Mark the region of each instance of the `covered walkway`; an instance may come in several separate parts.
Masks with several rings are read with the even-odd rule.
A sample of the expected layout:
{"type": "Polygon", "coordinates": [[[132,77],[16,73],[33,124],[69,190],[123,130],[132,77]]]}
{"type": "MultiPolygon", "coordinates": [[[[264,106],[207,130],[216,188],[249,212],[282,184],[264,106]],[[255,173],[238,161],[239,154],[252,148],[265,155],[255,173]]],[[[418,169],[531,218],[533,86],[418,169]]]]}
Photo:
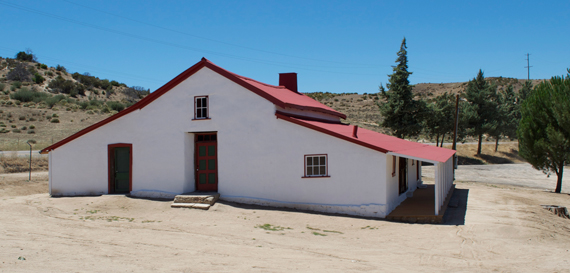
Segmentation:
{"type": "Polygon", "coordinates": [[[435,191],[435,185],[431,184],[429,185],[425,185],[425,188],[419,188],[414,191],[413,197],[409,197],[405,200],[389,214],[386,218],[388,220],[405,222],[416,223],[442,223],[444,214],[450,199],[453,194],[454,188],[454,184],[450,189],[446,196],[442,205],[439,209],[439,213],[436,215],[435,198],[434,199],[435,191]]]}

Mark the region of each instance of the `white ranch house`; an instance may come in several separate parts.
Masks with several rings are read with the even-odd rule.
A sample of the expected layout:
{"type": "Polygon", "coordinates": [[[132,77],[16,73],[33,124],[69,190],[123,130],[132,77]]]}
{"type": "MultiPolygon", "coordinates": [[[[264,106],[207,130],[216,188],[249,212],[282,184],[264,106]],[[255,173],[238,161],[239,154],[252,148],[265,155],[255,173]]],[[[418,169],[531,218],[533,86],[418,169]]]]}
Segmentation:
{"type": "Polygon", "coordinates": [[[298,92],[296,73],[280,74],[279,86],[270,85],[231,73],[204,59],[134,105],[41,151],[49,154],[49,191],[51,196],[95,195],[121,193],[139,197],[172,198],[178,194],[196,191],[218,191],[220,199],[234,202],[381,218],[387,215],[413,192],[421,181],[421,161],[435,163],[435,211],[437,215],[453,183],[452,158],[454,151],[404,140],[341,123],[347,116],[298,92]]]}

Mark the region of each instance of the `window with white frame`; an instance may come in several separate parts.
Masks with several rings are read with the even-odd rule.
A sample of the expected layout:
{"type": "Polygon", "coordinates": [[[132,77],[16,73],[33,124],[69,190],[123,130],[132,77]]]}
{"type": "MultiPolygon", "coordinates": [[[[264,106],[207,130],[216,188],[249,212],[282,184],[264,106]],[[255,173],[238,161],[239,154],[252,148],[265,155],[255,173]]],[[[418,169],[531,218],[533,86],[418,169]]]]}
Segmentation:
{"type": "Polygon", "coordinates": [[[198,96],[196,97],[195,98],[195,119],[207,119],[209,118],[208,113],[208,96],[198,96]]]}
{"type": "Polygon", "coordinates": [[[325,154],[322,154],[318,155],[305,155],[305,177],[323,177],[328,176],[328,168],[327,155],[325,154]]]}

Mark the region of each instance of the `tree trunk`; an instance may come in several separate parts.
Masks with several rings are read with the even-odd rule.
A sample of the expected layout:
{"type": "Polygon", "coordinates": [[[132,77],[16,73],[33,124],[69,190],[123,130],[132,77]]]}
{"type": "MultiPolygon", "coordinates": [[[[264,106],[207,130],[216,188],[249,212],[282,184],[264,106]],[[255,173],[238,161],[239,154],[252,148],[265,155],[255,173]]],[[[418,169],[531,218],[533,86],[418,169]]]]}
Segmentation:
{"type": "Polygon", "coordinates": [[[555,193],[561,193],[562,183],[563,173],[564,167],[564,163],[563,163],[558,166],[560,166],[560,170],[557,174],[557,185],[555,191],[555,193]]]}
{"type": "Polygon", "coordinates": [[[442,136],[442,138],[441,142],[440,147],[443,147],[444,140],[445,136],[445,132],[442,136]]]}
{"type": "Polygon", "coordinates": [[[439,134],[437,134],[436,137],[436,147],[438,147],[439,143],[439,134]]]}
{"type": "Polygon", "coordinates": [[[480,155],[481,154],[482,144],[482,135],[481,133],[478,137],[478,144],[477,155],[480,155]]]}
{"type": "Polygon", "coordinates": [[[496,140],[495,152],[499,151],[498,150],[499,141],[499,137],[497,137],[496,140]]]}

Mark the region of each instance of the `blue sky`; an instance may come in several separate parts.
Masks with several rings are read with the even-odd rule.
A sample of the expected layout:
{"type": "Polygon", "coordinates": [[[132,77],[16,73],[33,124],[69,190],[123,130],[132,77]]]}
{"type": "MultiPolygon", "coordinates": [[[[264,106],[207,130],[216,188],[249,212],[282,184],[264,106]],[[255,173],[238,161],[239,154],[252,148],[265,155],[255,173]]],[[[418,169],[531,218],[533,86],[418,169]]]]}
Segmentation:
{"type": "Polygon", "coordinates": [[[531,79],[544,79],[556,75],[565,75],[570,63],[570,1],[313,1],[137,1],[125,0],[105,1],[56,0],[50,1],[0,0],[0,57],[14,57],[17,52],[30,48],[41,62],[53,66],[60,64],[72,72],[88,72],[95,76],[155,90],[204,57],[232,72],[271,84],[278,84],[278,73],[297,72],[300,92],[318,91],[370,93],[378,92],[378,84],[387,82],[403,37],[407,39],[411,83],[463,82],[472,79],[481,68],[487,76],[527,78],[526,53],[530,53],[531,79]]]}

